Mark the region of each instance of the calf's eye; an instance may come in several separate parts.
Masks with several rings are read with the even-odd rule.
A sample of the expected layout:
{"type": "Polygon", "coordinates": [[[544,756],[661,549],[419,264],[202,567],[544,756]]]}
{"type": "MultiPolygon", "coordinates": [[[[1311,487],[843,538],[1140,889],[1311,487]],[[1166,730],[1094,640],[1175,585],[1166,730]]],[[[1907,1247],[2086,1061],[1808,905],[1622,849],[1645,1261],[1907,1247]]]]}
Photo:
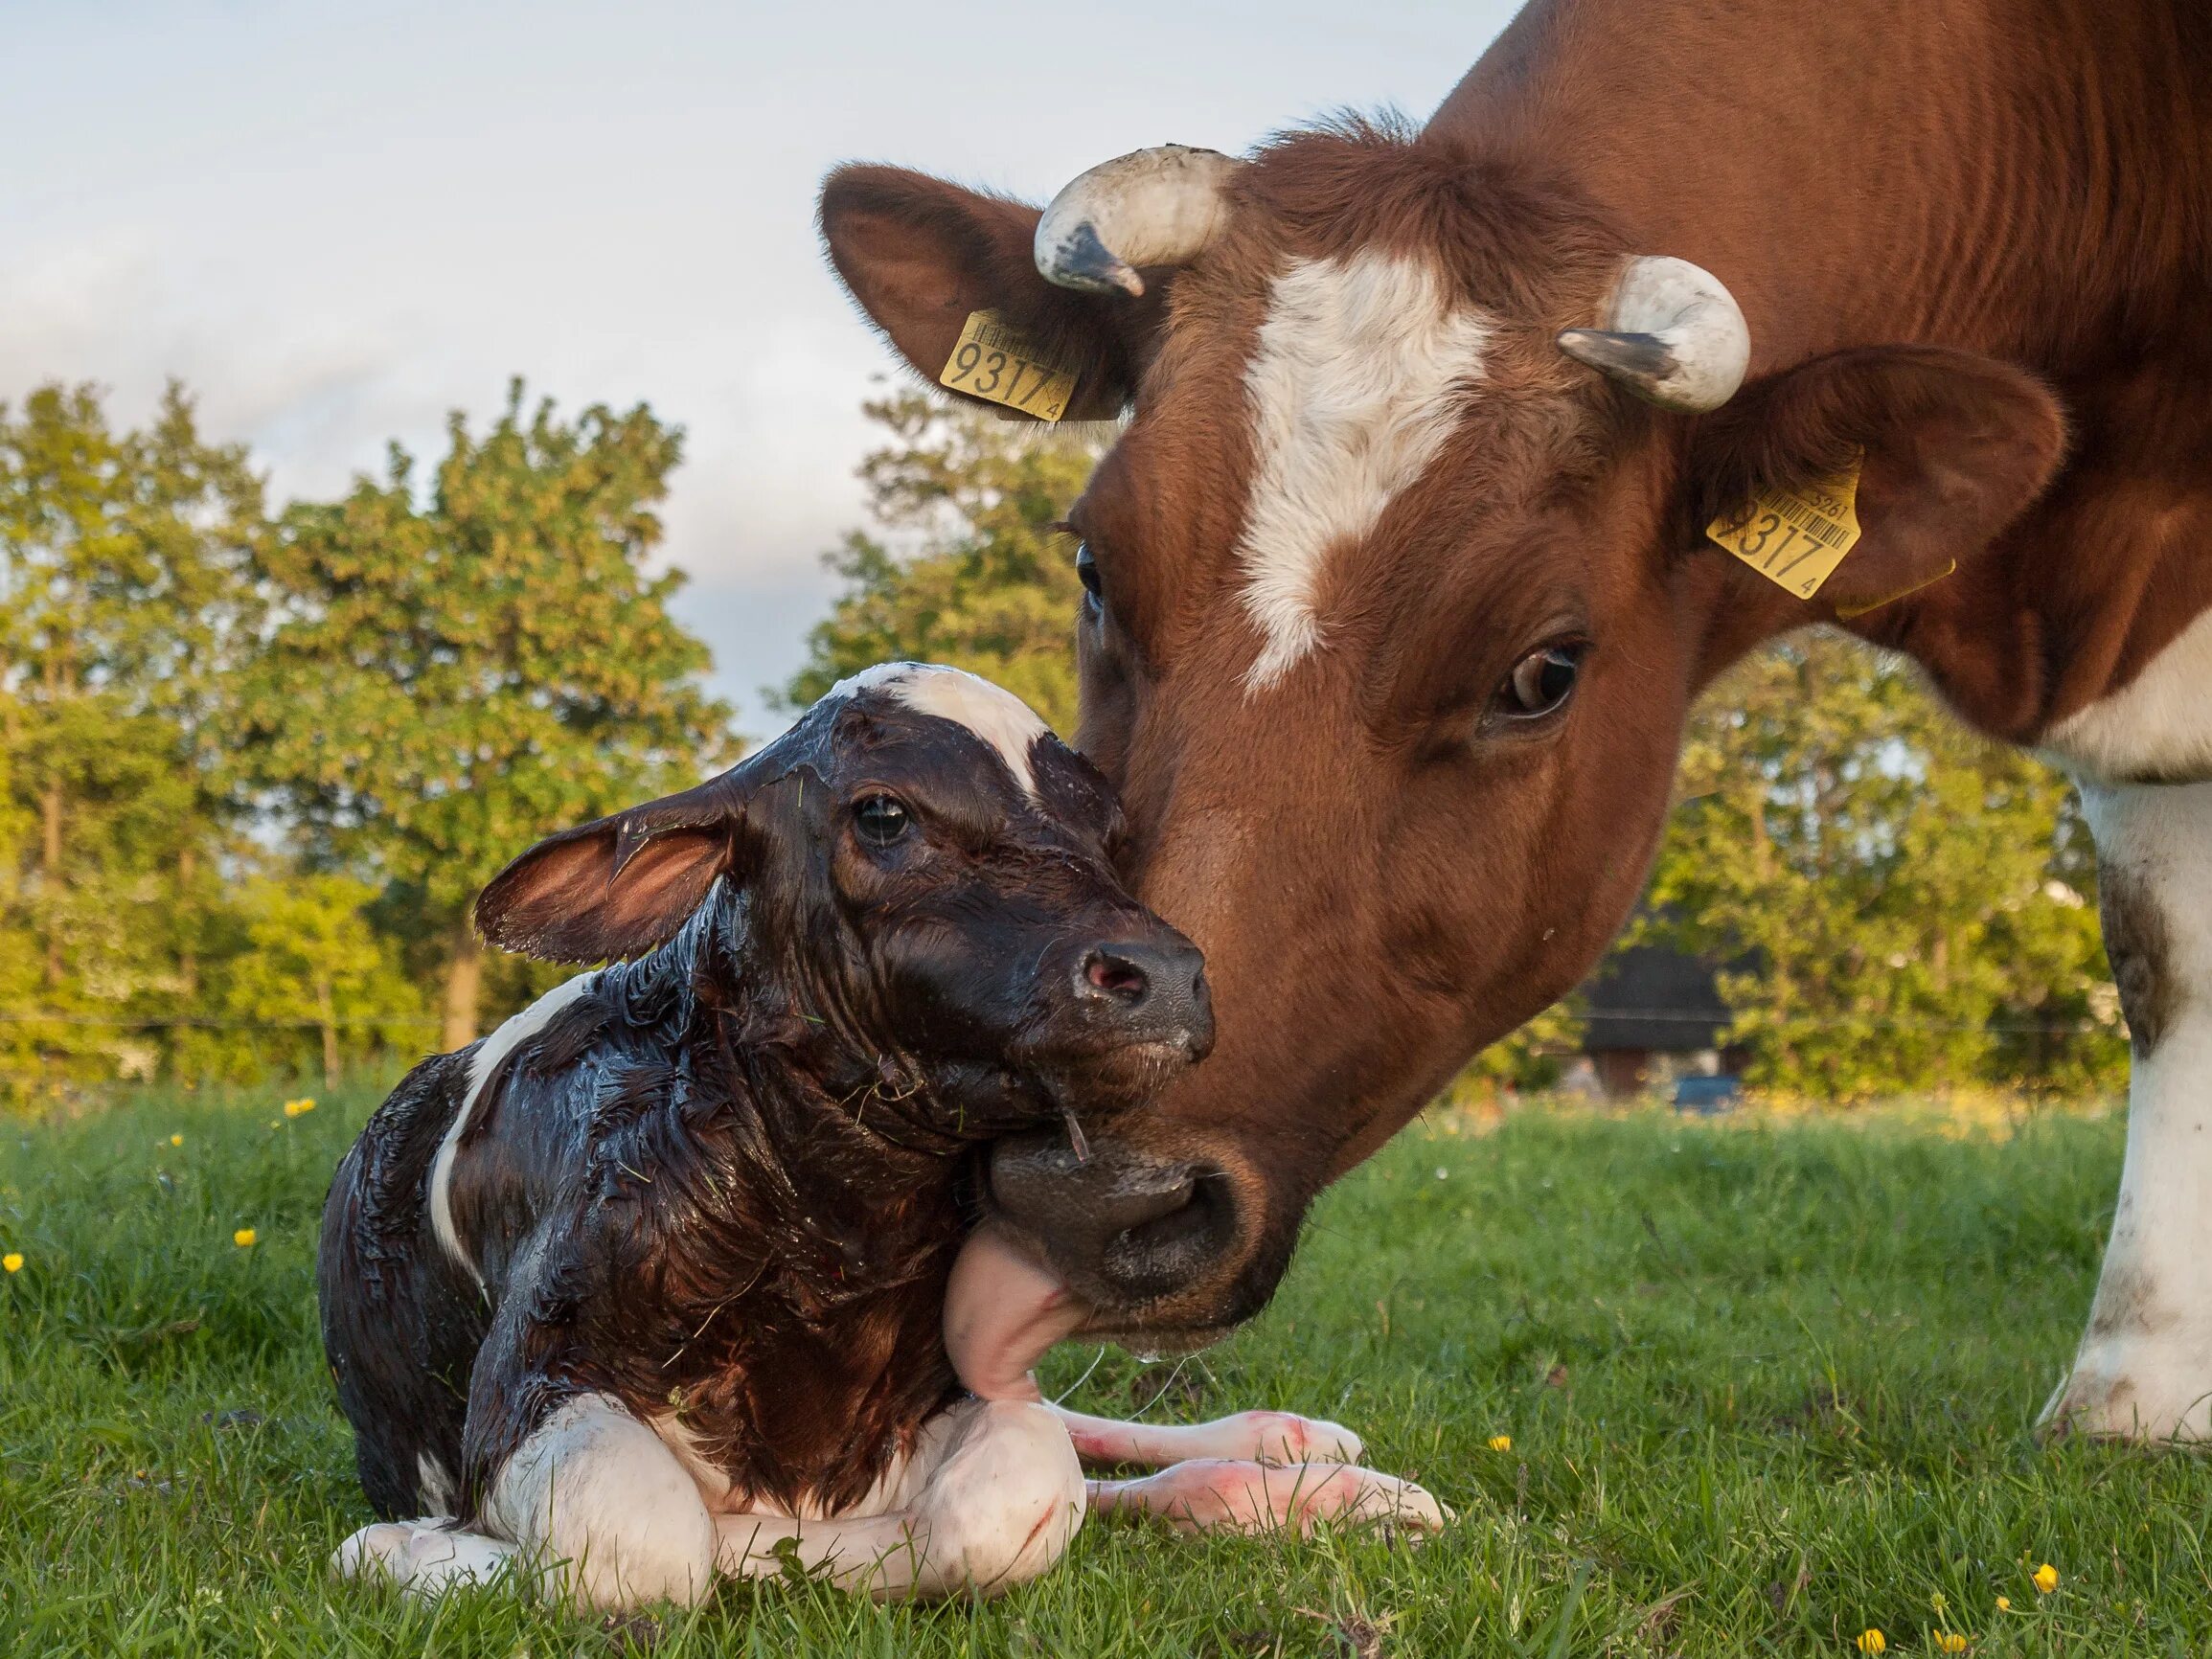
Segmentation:
{"type": "Polygon", "coordinates": [[[1549,715],[1563,705],[1573,691],[1586,645],[1579,643],[1551,645],[1533,651],[1517,662],[1496,696],[1497,713],[1511,719],[1531,719],[1549,715]]]}
{"type": "Polygon", "coordinates": [[[902,803],[886,793],[867,796],[855,805],[854,813],[856,830],[863,840],[876,847],[886,848],[896,843],[905,835],[911,825],[910,814],[902,803]]]}
{"type": "Polygon", "coordinates": [[[1102,591],[1096,557],[1085,541],[1078,546],[1075,561],[1076,574],[1087,596],[1093,601],[1101,601],[1102,591]]]}

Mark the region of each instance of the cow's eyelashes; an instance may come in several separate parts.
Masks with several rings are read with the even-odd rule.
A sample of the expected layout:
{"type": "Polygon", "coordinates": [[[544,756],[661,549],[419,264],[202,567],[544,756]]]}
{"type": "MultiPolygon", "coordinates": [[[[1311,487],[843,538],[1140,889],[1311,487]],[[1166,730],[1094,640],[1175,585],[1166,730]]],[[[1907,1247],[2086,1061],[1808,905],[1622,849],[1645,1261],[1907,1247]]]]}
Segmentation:
{"type": "Polygon", "coordinates": [[[1559,713],[1570,699],[1578,680],[1581,664],[1588,648],[1585,641],[1572,639],[1551,642],[1524,655],[1513,668],[1493,696],[1491,713],[1494,722],[1516,725],[1540,720],[1559,713]]]}
{"type": "Polygon", "coordinates": [[[865,843],[879,849],[893,847],[910,831],[912,816],[905,805],[893,796],[885,793],[866,795],[855,803],[853,809],[855,830],[865,843]]]}

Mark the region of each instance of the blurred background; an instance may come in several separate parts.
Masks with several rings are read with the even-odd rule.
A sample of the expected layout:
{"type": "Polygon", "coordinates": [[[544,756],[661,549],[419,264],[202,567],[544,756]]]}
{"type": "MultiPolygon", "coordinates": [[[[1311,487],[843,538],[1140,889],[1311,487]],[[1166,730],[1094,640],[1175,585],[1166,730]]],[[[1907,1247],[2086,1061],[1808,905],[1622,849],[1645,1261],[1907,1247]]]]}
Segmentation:
{"type": "MultiPolygon", "coordinates": [[[[1346,33],[1339,9],[1134,4],[1112,11],[1007,5],[705,8],[540,2],[530,6],[4,5],[18,147],[0,194],[0,1095],[26,1108],[89,1099],[115,1082],[331,1078],[462,1043],[558,974],[479,950],[463,920],[474,888],[538,834],[687,782],[770,734],[839,672],[891,655],[953,661],[999,678],[1069,728],[1070,549],[1047,528],[1080,487],[1099,436],[1046,437],[946,409],[901,376],[826,271],[811,221],[818,179],[840,159],[890,159],[1039,201],[1093,161],[1169,139],[1234,150],[1341,107],[1427,113],[1506,17],[1505,5],[1376,4],[1346,33]]],[[[1699,712],[1649,903],[1594,984],[1472,1067],[1462,1087],[1724,1096],[1738,1077],[1771,1094],[1842,1102],[1895,1090],[2105,1092],[2124,1074],[2126,1039],[2096,935],[2092,855],[2063,778],[1958,732],[1904,665],[1816,636],[1745,663],[1699,712]]]]}

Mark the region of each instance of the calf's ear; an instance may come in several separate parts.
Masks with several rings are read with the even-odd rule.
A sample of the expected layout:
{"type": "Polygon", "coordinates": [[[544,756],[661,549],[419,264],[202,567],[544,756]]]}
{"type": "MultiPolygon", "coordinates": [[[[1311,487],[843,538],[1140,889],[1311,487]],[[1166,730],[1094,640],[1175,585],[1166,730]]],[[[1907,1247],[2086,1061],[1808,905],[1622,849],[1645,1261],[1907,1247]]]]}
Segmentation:
{"type": "MultiPolygon", "coordinates": [[[[1087,294],[1051,285],[1036,271],[1032,245],[1040,210],[899,168],[850,164],[830,173],[821,192],[818,219],[830,261],[854,299],[892,345],[924,378],[938,385],[972,312],[990,310],[1034,344],[1048,364],[1075,374],[1075,391],[1063,420],[1110,420],[1129,402],[1162,314],[1162,291],[1138,298],[1087,294]]],[[[1023,411],[956,393],[1003,416],[1027,420],[1023,411]]]]}
{"type": "Polygon", "coordinates": [[[2060,403],[2041,381],[2018,368],[1973,354],[1936,348],[1888,347],[1839,352],[1753,383],[1701,421],[1691,443],[1692,509],[1699,530],[1715,518],[1733,516],[1768,490],[1797,489],[1839,476],[1859,462],[1857,511],[1863,536],[1819,588],[1814,602],[1848,617],[1921,587],[1975,559],[2042,492],[2064,460],[2067,433],[2060,403]]]}
{"type": "Polygon", "coordinates": [[[726,774],[687,791],[555,834],[515,858],[484,890],[473,908],[477,928],[492,945],[552,962],[587,963],[633,957],[663,943],[696,912],[718,877],[735,869],[744,830],[746,800],[735,774],[726,774]]]}

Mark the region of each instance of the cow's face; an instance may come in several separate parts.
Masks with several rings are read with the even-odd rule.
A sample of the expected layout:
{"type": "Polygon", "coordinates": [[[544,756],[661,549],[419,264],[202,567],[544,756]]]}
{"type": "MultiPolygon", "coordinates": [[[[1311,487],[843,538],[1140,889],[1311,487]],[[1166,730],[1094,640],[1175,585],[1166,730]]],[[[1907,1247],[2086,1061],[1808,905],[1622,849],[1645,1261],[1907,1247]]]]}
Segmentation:
{"type": "Polygon", "coordinates": [[[632,956],[663,942],[698,911],[717,879],[743,905],[710,960],[728,1005],[863,1117],[969,1142],[1046,1123],[1059,1127],[1128,1109],[1211,1049],[1213,1027],[1201,956],[1186,938],[1132,900],[1106,855],[1120,817],[1106,782],[1011,693],[957,670],[901,662],[845,680],[774,743],[708,784],[555,836],[518,858],[485,890],[476,916],[493,942],[559,961],[632,956]]]}
{"type": "Polygon", "coordinates": [[[1312,1193],[1386,1139],[1471,1055],[1571,988],[1631,907],[1663,817],[1685,704],[1719,665],[1776,629],[1904,590],[1983,546],[2043,483],[2062,443],[2055,408],[2024,375],[1976,358],[1907,349],[1842,354],[1736,391],[1749,349],[1745,320],[1715,279],[1674,259],[1633,259],[1599,215],[1510,172],[1371,132],[1296,137],[1242,165],[1173,155],[1087,185],[1099,223],[976,196],[911,174],[852,169],[827,187],[823,222],[838,270],[895,344],[934,378],[971,309],[993,307],[1078,373],[1077,413],[1135,413],[1071,514],[1083,580],[1083,747],[1123,792],[1136,891],[1206,950],[1220,1031],[1215,1058],[1106,1138],[1083,1168],[1043,1137],[1000,1148],[992,1179],[998,1213],[1097,1313],[1092,1328],[1157,1346],[1210,1334],[1258,1309],[1282,1273],[1312,1193]],[[1863,546],[1810,605],[1701,543],[1700,526],[1769,488],[1809,483],[1862,459],[1863,546]],[[1166,176],[1179,196],[1149,218],[1129,206],[1166,176]]]}

